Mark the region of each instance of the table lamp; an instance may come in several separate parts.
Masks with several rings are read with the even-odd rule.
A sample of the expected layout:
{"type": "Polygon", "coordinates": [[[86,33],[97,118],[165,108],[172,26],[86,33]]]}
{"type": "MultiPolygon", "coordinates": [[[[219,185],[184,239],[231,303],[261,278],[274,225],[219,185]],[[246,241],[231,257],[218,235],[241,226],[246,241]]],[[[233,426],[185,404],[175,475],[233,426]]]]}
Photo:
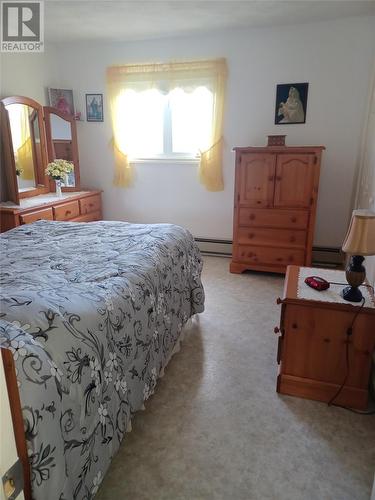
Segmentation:
{"type": "Polygon", "coordinates": [[[342,295],[345,300],[352,302],[361,302],[363,297],[359,288],[365,280],[366,275],[365,268],[362,264],[364,260],[364,256],[375,255],[375,212],[368,210],[354,210],[352,216],[349,228],[342,247],[343,251],[351,256],[346,272],[346,278],[349,286],[343,289],[342,295]]]}

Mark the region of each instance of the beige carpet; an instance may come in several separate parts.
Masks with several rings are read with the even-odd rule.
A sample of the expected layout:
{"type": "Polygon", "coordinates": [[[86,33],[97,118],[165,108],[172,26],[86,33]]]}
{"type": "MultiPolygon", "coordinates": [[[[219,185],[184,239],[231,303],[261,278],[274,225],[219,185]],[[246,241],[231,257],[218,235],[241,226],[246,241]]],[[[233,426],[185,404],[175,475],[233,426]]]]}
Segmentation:
{"type": "Polygon", "coordinates": [[[97,500],[201,500],[209,499],[232,500],[347,500],[369,500],[375,466],[375,417],[358,415],[317,402],[277,395],[275,391],[277,369],[276,360],[277,337],[272,330],[278,322],[280,310],[274,301],[282,292],[283,279],[276,276],[256,273],[237,275],[228,273],[229,261],[223,258],[205,257],[204,282],[206,293],[206,310],[168,366],[164,378],[160,380],[155,395],[146,403],[146,411],[138,413],[133,420],[133,431],[127,435],[98,493],[97,500]]]}

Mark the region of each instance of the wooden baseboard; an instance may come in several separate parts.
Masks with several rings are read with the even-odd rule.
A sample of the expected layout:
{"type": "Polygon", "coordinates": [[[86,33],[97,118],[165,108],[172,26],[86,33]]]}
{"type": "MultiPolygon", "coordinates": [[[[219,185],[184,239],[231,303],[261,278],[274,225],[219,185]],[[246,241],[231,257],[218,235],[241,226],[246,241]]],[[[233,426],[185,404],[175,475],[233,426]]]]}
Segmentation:
{"type": "MultiPolygon", "coordinates": [[[[279,374],[277,382],[277,391],[280,393],[324,402],[328,403],[340,386],[336,384],[283,374],[279,374]]],[[[361,410],[366,410],[368,402],[368,390],[345,386],[334,402],[334,404],[361,410]]]]}

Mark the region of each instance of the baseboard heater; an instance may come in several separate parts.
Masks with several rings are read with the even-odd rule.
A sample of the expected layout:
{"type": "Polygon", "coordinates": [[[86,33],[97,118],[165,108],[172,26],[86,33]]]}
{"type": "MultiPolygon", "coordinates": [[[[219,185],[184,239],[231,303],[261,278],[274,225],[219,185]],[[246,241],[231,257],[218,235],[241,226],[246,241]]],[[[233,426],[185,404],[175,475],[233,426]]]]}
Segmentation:
{"type": "MultiPolygon", "coordinates": [[[[323,247],[317,246],[313,248],[313,265],[317,267],[330,267],[335,268],[342,267],[344,259],[340,249],[331,247],[323,247]]],[[[209,255],[227,257],[232,257],[232,240],[206,238],[202,237],[196,237],[195,239],[203,255],[209,255]]]]}

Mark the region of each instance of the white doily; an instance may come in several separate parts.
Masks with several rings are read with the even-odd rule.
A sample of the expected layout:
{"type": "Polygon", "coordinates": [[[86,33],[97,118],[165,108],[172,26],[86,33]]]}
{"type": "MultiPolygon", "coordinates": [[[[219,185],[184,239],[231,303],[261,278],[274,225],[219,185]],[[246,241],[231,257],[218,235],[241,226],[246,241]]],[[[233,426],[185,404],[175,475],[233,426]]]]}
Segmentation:
{"type": "MultiPolygon", "coordinates": [[[[307,267],[301,267],[299,271],[297,291],[298,298],[310,300],[349,304],[355,306],[361,306],[361,302],[357,303],[345,301],[340,294],[344,287],[348,285],[346,281],[345,272],[336,270],[311,268],[307,267]],[[318,276],[329,282],[343,283],[339,285],[331,284],[329,289],[322,291],[318,291],[308,286],[304,281],[308,276],[318,276]]],[[[362,285],[360,289],[365,300],[365,307],[375,308],[375,305],[371,298],[368,288],[362,285]]]]}

